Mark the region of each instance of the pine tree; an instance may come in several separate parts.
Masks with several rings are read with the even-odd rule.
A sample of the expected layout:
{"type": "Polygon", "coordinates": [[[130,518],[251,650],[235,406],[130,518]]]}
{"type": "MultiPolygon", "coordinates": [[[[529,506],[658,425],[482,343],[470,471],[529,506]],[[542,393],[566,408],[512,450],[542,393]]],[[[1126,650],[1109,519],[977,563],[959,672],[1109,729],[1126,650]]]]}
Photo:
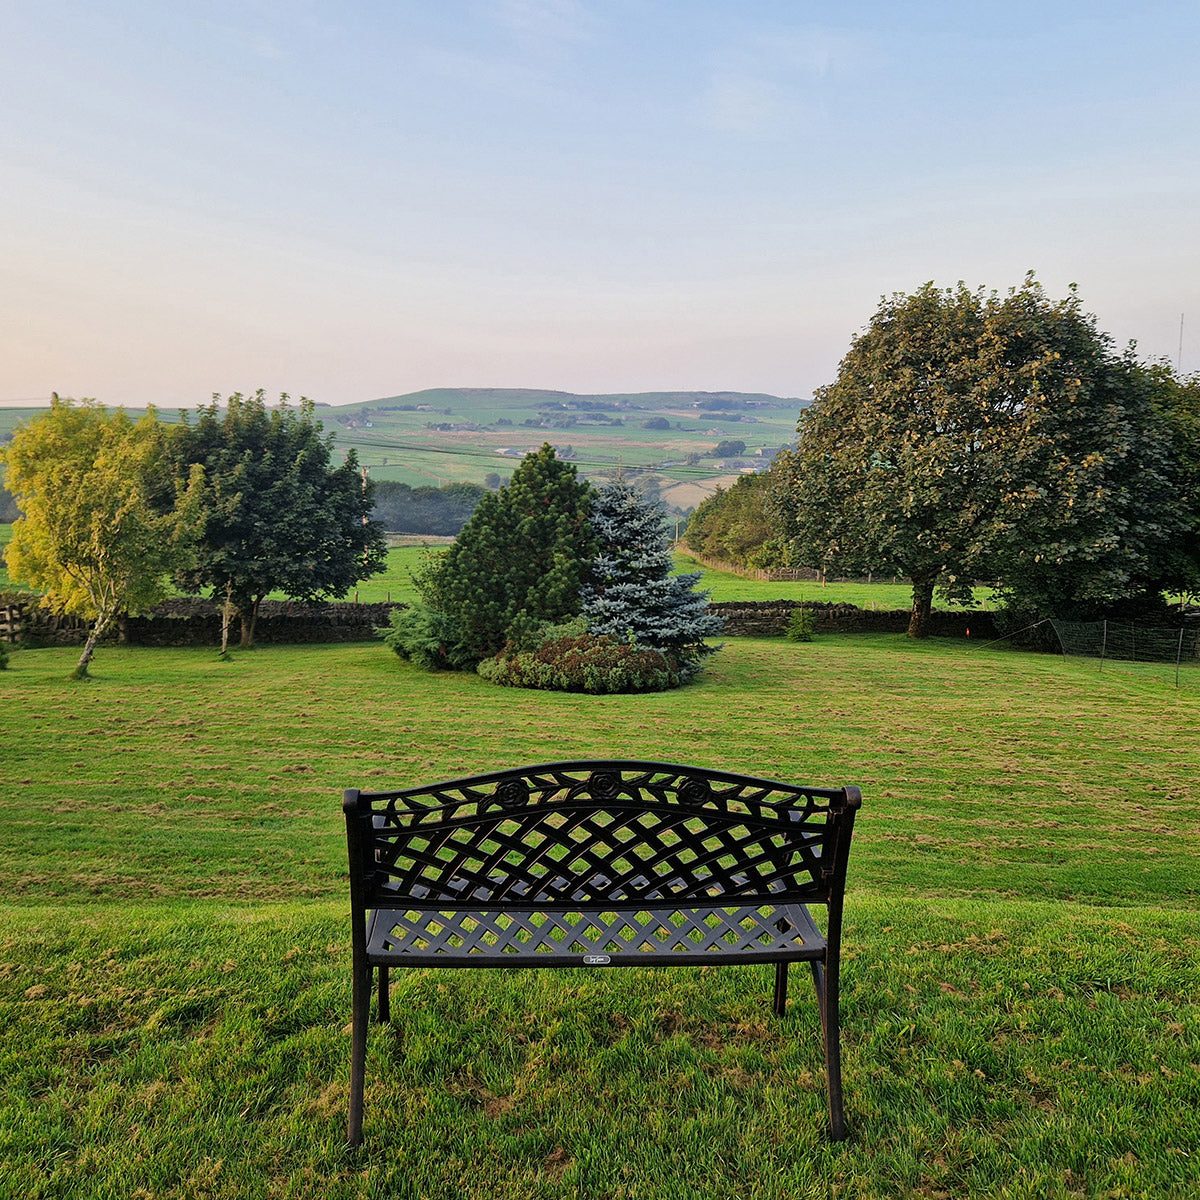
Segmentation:
{"type": "Polygon", "coordinates": [[[701,659],[714,651],[702,639],[720,632],[723,622],[708,610],[708,593],[694,591],[700,573],[673,575],[673,556],[660,505],[646,503],[628,483],[617,479],[604,485],[592,505],[591,521],[598,545],[589,583],[583,588],[583,613],[591,633],[616,637],[673,654],[687,677],[698,671],[701,659]]]}
{"type": "Polygon", "coordinates": [[[577,478],[575,466],[560,461],[547,443],[540,450],[526,456],[507,487],[484,496],[449,551],[417,580],[426,607],[394,622],[401,634],[387,642],[399,653],[429,665],[470,666],[502,649],[511,633],[545,622],[559,622],[579,614],[581,585],[595,546],[589,520],[592,488],[577,478]],[[429,646],[435,639],[441,647],[437,655],[414,651],[415,645],[429,646]]]}

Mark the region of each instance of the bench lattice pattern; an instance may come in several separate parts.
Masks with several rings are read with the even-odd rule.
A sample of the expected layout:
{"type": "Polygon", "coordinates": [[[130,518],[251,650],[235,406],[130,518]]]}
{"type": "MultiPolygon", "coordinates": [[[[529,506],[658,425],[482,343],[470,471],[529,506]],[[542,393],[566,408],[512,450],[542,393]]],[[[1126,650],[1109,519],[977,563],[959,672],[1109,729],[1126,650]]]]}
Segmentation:
{"type": "Polygon", "coordinates": [[[780,907],[600,911],[583,914],[480,911],[378,910],[370,924],[368,953],[409,955],[412,959],[439,958],[476,966],[481,955],[513,956],[512,965],[550,965],[545,958],[595,954],[607,955],[616,965],[644,963],[647,955],[729,955],[743,961],[766,961],[785,951],[801,956],[823,950],[825,942],[803,905],[780,907]]]}
{"type": "Polygon", "coordinates": [[[813,971],[824,1038],[832,1137],[844,1138],[837,1011],[841,909],[850,839],[860,798],[857,789],[811,788],[699,768],[623,760],[547,764],[395,791],[345,793],[353,922],[354,1008],[349,1137],[352,1146],[361,1141],[366,1039],[373,973],[378,975],[378,1018],[389,1020],[388,970],[393,966],[577,967],[730,962],[775,963],[774,1012],[785,1013],[788,963],[808,961],[813,971]],[[820,932],[806,906],[826,905],[825,933],[820,932]]]}
{"type": "Polygon", "coordinates": [[[827,890],[821,874],[829,805],[842,794],[675,768],[561,764],[379,796],[373,852],[385,879],[377,880],[379,902],[391,892],[437,904],[535,909],[604,903],[625,905],[660,901],[710,903],[717,898],[819,899],[827,890]]]}

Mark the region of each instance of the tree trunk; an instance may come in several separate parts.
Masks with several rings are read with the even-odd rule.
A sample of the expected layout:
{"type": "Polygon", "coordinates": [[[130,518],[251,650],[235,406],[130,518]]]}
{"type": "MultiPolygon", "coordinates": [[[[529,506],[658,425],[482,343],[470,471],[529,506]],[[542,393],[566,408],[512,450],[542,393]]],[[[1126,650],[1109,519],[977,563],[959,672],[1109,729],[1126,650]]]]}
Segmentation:
{"type": "Polygon", "coordinates": [[[907,636],[911,638],[923,638],[928,637],[935,580],[913,580],[913,602],[907,636]]]}
{"type": "Polygon", "coordinates": [[[258,595],[254,599],[249,611],[243,609],[241,615],[241,634],[240,649],[253,649],[253,642],[259,606],[264,596],[258,595]]]}
{"type": "Polygon", "coordinates": [[[228,658],[228,648],[229,632],[234,608],[232,600],[232,579],[227,580],[225,599],[222,610],[222,628],[220,658],[228,658]]]}
{"type": "Polygon", "coordinates": [[[89,632],[80,657],[71,677],[75,679],[85,679],[90,678],[88,666],[94,655],[95,647],[107,628],[112,618],[112,614],[101,614],[89,632]]]}

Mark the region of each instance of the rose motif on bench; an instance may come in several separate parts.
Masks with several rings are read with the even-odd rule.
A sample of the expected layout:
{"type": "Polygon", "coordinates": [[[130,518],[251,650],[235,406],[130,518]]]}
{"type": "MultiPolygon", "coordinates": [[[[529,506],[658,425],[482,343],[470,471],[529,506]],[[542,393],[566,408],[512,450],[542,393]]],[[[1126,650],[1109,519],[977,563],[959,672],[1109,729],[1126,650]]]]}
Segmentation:
{"type": "Polygon", "coordinates": [[[524,806],[528,801],[529,789],[524,780],[514,779],[504,781],[498,786],[494,795],[494,799],[503,809],[511,809],[524,806]]]}
{"type": "Polygon", "coordinates": [[[693,804],[704,804],[712,798],[712,788],[708,780],[692,776],[683,780],[677,788],[677,794],[680,800],[693,804]]]}
{"type": "Polygon", "coordinates": [[[620,790],[620,783],[617,776],[609,772],[596,772],[591,775],[589,782],[589,788],[592,798],[598,800],[610,800],[616,798],[620,790]]]}

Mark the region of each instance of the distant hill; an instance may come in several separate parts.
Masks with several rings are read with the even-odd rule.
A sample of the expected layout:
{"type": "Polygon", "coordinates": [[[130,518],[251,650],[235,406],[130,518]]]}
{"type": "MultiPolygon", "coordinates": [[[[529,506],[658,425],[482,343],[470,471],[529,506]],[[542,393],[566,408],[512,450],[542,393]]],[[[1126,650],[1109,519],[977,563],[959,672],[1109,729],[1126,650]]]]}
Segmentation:
{"type": "Polygon", "coordinates": [[[581,394],[555,390],[499,388],[437,388],[338,406],[339,412],[366,407],[384,407],[428,404],[437,407],[451,406],[457,411],[478,407],[510,406],[516,408],[547,405],[564,405],[568,407],[581,402],[615,410],[656,410],[663,407],[711,409],[762,408],[784,408],[795,411],[805,403],[797,398],[784,398],[762,393],[687,391],[628,393],[581,394]]]}
{"type": "MultiPolygon", "coordinates": [[[[337,406],[317,403],[317,415],[340,451],[354,449],[375,480],[393,480],[414,486],[466,482],[493,486],[506,480],[524,455],[547,441],[585,477],[598,480],[620,471],[637,476],[676,513],[685,513],[718,486],[728,486],[741,473],[764,470],[781,447],[794,442],[797,417],[808,401],[765,394],[730,391],[669,391],[599,394],[519,388],[436,388],[337,406]],[[716,448],[740,444],[745,448],[737,457],[718,456],[716,448]]],[[[16,423],[39,409],[0,409],[0,441],[16,423]]],[[[178,419],[176,412],[159,412],[166,421],[178,419]]]]}

